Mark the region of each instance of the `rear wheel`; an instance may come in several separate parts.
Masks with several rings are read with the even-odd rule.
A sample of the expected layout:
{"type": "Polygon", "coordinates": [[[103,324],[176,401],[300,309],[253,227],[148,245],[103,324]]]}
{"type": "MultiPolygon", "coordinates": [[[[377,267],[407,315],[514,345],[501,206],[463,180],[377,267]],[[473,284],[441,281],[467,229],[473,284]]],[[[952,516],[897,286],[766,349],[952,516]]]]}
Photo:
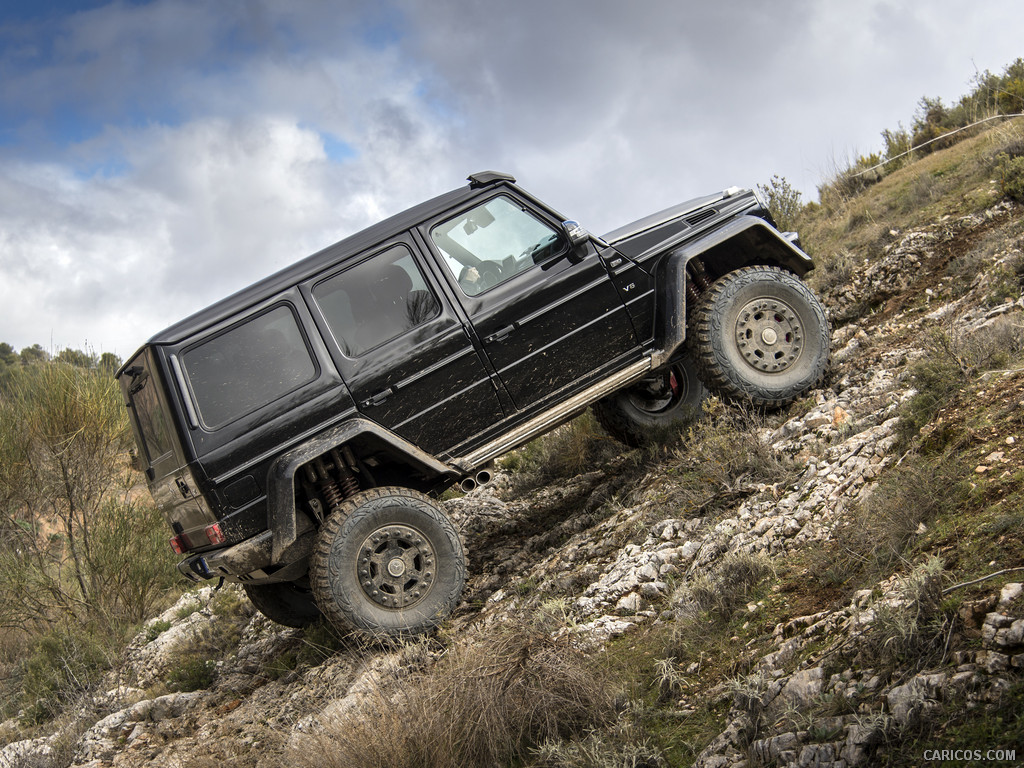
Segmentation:
{"type": "Polygon", "coordinates": [[[815,295],[797,276],[775,267],[753,266],[728,273],[712,284],[696,309],[691,337],[701,378],[710,389],[726,397],[751,401],[756,405],[771,408],[786,405],[821,384],[828,366],[830,331],[825,311],[815,295]]]}
{"type": "Polygon", "coordinates": [[[260,612],[273,621],[288,627],[300,628],[310,625],[322,616],[309,586],[293,582],[281,582],[266,584],[251,584],[243,585],[244,590],[252,603],[260,612]]]}
{"type": "Polygon", "coordinates": [[[699,417],[707,391],[697,376],[694,366],[688,358],[680,358],[654,372],[648,377],[625,389],[621,390],[594,404],[593,411],[599,423],[611,436],[630,446],[639,447],[657,439],[660,432],[681,427],[699,417]]]}
{"type": "Polygon", "coordinates": [[[456,528],[427,496],[405,488],[384,487],[361,492],[344,501],[323,525],[311,561],[311,583],[320,609],[336,626],[389,636],[413,635],[431,630],[448,617],[459,603],[466,576],[465,558],[456,528]]]}

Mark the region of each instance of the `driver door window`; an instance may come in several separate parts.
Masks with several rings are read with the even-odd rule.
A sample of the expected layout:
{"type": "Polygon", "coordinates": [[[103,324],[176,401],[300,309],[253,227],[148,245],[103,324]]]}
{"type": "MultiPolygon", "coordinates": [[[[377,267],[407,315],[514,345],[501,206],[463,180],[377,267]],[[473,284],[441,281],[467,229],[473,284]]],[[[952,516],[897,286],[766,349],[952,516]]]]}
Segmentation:
{"type": "Polygon", "coordinates": [[[433,228],[430,233],[433,242],[443,256],[444,262],[455,278],[463,292],[472,297],[480,294],[533,267],[537,263],[560,254],[568,245],[561,233],[539,220],[506,197],[497,197],[433,228]]]}

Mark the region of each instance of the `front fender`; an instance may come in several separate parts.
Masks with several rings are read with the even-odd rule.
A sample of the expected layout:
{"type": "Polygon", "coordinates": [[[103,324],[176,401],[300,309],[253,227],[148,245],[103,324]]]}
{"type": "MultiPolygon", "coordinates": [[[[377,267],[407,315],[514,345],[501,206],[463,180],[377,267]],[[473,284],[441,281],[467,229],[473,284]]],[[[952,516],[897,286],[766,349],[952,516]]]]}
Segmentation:
{"type": "Polygon", "coordinates": [[[733,270],[752,264],[760,264],[780,266],[802,277],[814,267],[812,259],[793,242],[764,220],[753,216],[741,216],[700,238],[671,250],[660,265],[657,298],[657,327],[659,331],[659,350],[653,358],[655,367],[665,364],[680,352],[686,338],[686,308],[687,266],[692,260],[699,258],[705,272],[713,279],[733,270]]]}

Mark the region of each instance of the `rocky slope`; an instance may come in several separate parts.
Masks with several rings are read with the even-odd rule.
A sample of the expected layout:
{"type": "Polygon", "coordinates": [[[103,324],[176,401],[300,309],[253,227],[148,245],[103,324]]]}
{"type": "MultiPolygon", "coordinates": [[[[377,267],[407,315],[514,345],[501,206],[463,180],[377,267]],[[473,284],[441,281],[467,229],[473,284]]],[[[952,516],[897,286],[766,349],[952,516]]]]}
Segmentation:
{"type": "MultiPolygon", "coordinates": [[[[609,744],[603,763],[569,747],[532,752],[536,765],[850,766],[880,764],[899,754],[900,741],[925,735],[937,749],[961,746],[927,724],[1019,703],[1024,671],[1024,575],[1018,516],[1011,507],[1024,460],[1024,371],[1011,365],[988,373],[973,347],[956,347],[957,339],[988,339],[1003,352],[1021,343],[1024,305],[1020,289],[1024,210],[1004,202],[976,215],[945,218],[917,231],[889,231],[876,259],[846,264],[844,275],[820,284],[833,321],[834,369],[825,389],[767,420],[718,404],[690,437],[661,451],[629,452],[591,435],[585,471],[539,483],[507,471],[492,484],[446,503],[472,561],[464,605],[439,637],[398,648],[381,648],[319,630],[290,630],[268,623],[231,588],[190,593],[137,636],[103,689],[46,732],[19,739],[17,722],[2,724],[8,745],[0,750],[0,766],[142,766],[319,764],[311,756],[347,726],[379,715],[379,704],[462,645],[538,612],[558,616],[549,631],[591,658],[637,654],[640,682],[611,720],[637,727],[627,733],[606,720],[595,726],[609,744]],[[958,528],[949,515],[915,516],[893,564],[881,567],[876,540],[864,548],[861,534],[882,480],[896,472],[924,483],[951,480],[906,473],[916,446],[938,439],[971,467],[963,479],[965,506],[992,517],[990,528],[958,528]],[[911,374],[935,345],[944,338],[970,395],[956,411],[933,410],[915,435],[905,429],[919,380],[911,374]],[[975,553],[972,535],[990,530],[991,540],[975,553]],[[1000,571],[996,578],[962,585],[1000,571]]],[[[1002,741],[996,728],[988,746],[1024,754],[1024,745],[1002,741]]]]}

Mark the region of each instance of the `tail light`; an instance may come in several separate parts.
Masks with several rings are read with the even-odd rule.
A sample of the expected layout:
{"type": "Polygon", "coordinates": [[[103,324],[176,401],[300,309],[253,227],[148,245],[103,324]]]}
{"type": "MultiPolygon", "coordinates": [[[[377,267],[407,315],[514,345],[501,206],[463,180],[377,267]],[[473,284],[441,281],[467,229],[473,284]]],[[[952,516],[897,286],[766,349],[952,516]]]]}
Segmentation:
{"type": "MultiPolygon", "coordinates": [[[[188,537],[185,533],[181,533],[170,539],[170,545],[173,551],[179,555],[184,554],[194,546],[188,537]]],[[[219,524],[214,524],[204,528],[204,533],[210,545],[219,545],[225,543],[226,538],[219,524]]]]}
{"type": "Polygon", "coordinates": [[[219,524],[214,524],[209,526],[205,530],[205,534],[210,544],[215,545],[223,544],[226,540],[223,532],[219,524]]]}

